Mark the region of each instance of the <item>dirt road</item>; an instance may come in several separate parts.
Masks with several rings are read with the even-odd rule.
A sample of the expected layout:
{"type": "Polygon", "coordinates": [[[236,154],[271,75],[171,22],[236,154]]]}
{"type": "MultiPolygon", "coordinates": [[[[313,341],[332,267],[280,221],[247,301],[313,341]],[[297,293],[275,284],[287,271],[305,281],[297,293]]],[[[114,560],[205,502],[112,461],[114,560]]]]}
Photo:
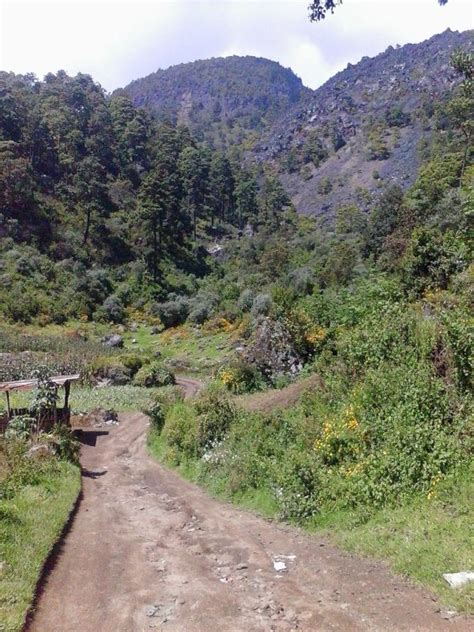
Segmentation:
{"type": "Polygon", "coordinates": [[[388,573],[382,565],[359,559],[336,549],[323,540],[306,535],[296,529],[272,523],[209,497],[203,491],[162,467],[148,456],[146,448],[147,419],[139,413],[120,416],[120,426],[85,433],[89,444],[84,446],[82,456],[84,490],[79,509],[43,586],[29,630],[35,632],[138,632],[152,629],[184,632],[313,631],[345,630],[418,631],[469,630],[469,622],[461,617],[448,621],[430,596],[388,573]],[[279,572],[275,568],[278,562],[287,568],[279,572]]]}

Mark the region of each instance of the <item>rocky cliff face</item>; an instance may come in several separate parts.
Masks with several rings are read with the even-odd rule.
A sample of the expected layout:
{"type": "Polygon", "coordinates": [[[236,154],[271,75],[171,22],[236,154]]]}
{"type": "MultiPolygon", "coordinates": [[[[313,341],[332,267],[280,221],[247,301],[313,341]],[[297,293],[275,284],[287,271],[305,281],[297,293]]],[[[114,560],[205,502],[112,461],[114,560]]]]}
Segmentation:
{"type": "Polygon", "coordinates": [[[363,204],[365,199],[376,194],[384,183],[396,183],[405,188],[413,182],[424,150],[429,146],[434,128],[443,126],[436,112],[436,105],[448,96],[457,80],[450,66],[450,57],[455,49],[472,47],[473,32],[456,33],[449,30],[424,42],[395,48],[391,47],[375,58],[363,58],[357,65],[350,65],[301,101],[265,135],[255,148],[254,159],[258,162],[272,162],[278,169],[282,180],[299,211],[306,214],[329,213],[342,204],[356,201],[363,204]]]}

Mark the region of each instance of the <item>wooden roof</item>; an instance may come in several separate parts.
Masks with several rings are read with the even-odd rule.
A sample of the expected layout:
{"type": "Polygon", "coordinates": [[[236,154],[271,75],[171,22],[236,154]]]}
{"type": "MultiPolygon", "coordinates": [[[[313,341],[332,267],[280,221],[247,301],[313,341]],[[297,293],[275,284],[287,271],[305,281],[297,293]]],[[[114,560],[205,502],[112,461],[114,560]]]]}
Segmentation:
{"type": "MultiPolygon", "coordinates": [[[[21,391],[26,390],[30,390],[37,387],[38,379],[30,379],[28,380],[24,380],[12,381],[0,383],[0,392],[21,391]]],[[[72,382],[80,379],[80,374],[75,374],[71,375],[54,376],[48,379],[58,386],[63,386],[67,382],[72,382]]]]}

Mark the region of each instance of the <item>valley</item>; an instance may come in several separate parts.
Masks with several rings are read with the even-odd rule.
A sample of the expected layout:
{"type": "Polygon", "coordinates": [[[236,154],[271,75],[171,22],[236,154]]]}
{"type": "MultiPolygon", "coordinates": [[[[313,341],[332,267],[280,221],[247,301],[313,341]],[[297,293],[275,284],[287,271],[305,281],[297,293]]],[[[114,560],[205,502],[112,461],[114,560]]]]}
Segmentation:
{"type": "Polygon", "coordinates": [[[447,30],[422,42],[398,46],[349,66],[313,91],[288,68],[262,57],[232,55],[170,66],[108,93],[88,74],[49,73],[44,77],[0,71],[0,392],[0,562],[0,632],[184,630],[466,630],[472,628],[474,582],[452,589],[443,575],[472,570],[473,474],[473,283],[474,139],[473,32],[447,30]]]}

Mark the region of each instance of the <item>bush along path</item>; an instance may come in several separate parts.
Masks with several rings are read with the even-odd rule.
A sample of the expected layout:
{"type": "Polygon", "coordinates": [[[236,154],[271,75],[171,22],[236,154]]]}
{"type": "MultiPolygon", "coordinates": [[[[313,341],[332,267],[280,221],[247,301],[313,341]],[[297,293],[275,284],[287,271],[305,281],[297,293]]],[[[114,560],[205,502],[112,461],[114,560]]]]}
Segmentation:
{"type": "MultiPolygon", "coordinates": [[[[82,455],[83,479],[83,500],[49,575],[45,579],[35,613],[27,628],[31,631],[82,632],[159,629],[180,631],[305,630],[419,630],[434,631],[447,629],[446,616],[431,595],[390,574],[384,566],[341,552],[324,540],[307,535],[295,528],[273,523],[211,498],[203,491],[157,463],[147,453],[146,442],[149,420],[143,414],[122,414],[119,426],[108,428],[107,433],[91,430],[85,433],[82,455]]],[[[449,621],[450,630],[472,630],[472,621],[460,616],[449,621]]]]}

